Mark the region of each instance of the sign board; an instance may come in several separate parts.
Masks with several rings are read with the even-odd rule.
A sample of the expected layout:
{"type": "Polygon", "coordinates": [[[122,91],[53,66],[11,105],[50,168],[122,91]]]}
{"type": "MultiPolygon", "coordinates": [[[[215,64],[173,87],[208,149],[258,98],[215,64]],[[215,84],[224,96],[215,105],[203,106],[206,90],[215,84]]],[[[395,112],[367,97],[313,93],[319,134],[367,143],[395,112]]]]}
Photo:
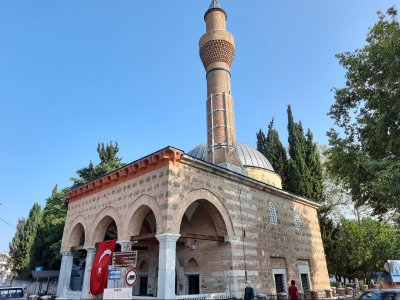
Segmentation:
{"type": "Polygon", "coordinates": [[[137,257],[137,251],[130,251],[128,252],[114,252],[112,262],[113,267],[125,267],[134,268],[136,267],[137,257]]]}
{"type": "Polygon", "coordinates": [[[119,269],[113,268],[109,268],[109,272],[108,277],[109,280],[120,280],[121,278],[121,270],[119,269]]]}
{"type": "Polygon", "coordinates": [[[43,270],[43,266],[36,266],[35,269],[35,271],[42,271],[43,270]]]}
{"type": "Polygon", "coordinates": [[[104,289],[103,299],[132,299],[132,288],[106,288],[108,289],[104,289]]]}
{"type": "Polygon", "coordinates": [[[392,278],[392,280],[395,284],[395,282],[400,282],[400,260],[388,260],[389,270],[389,272],[392,278]]]}
{"type": "Polygon", "coordinates": [[[136,270],[135,269],[132,269],[128,270],[125,277],[125,281],[127,285],[131,287],[135,285],[137,281],[138,277],[138,274],[136,270]]]}

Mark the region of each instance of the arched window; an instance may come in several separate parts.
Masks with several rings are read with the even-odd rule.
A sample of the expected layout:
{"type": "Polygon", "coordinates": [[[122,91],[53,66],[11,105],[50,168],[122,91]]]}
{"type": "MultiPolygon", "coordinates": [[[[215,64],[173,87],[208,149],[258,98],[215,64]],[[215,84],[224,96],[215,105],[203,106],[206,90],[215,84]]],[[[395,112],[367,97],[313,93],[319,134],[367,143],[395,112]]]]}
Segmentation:
{"type": "Polygon", "coordinates": [[[298,209],[294,209],[293,212],[294,227],[297,229],[300,229],[301,228],[300,217],[300,213],[298,209]]]}
{"type": "Polygon", "coordinates": [[[269,214],[270,224],[272,224],[277,225],[278,223],[276,208],[275,203],[271,201],[269,203],[269,214]]]}

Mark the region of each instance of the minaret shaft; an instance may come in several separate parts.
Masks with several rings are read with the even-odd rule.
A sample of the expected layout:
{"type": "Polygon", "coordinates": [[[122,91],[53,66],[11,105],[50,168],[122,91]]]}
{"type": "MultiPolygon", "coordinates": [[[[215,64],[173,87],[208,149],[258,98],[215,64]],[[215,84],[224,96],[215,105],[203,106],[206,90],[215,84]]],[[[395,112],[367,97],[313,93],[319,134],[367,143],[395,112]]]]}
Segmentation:
{"type": "Polygon", "coordinates": [[[215,8],[210,7],[205,16],[206,26],[207,32],[200,38],[200,56],[206,70],[207,86],[207,133],[208,155],[208,161],[234,170],[239,172],[241,166],[236,151],[236,143],[233,99],[231,91],[231,76],[230,69],[235,53],[234,37],[226,30],[226,12],[219,7],[215,8]]]}

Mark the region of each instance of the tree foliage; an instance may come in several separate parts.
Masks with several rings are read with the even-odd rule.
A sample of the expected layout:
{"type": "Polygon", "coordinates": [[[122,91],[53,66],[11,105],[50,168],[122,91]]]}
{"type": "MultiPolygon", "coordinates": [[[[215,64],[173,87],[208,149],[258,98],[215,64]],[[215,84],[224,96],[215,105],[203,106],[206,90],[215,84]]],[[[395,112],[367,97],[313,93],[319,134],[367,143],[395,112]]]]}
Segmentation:
{"type": "Polygon", "coordinates": [[[82,168],[77,171],[79,178],[70,178],[74,183],[72,187],[73,188],[80,186],[98,178],[116,169],[121,167],[125,164],[121,162],[121,158],[118,157],[117,154],[119,150],[118,143],[115,143],[115,146],[110,140],[109,144],[99,143],[97,149],[100,161],[98,165],[94,166],[91,160],[87,167],[82,168]]]}
{"type": "Polygon", "coordinates": [[[346,52],[337,55],[339,62],[346,70],[346,83],[344,88],[334,89],[335,101],[330,110],[329,114],[338,128],[332,129],[328,132],[330,147],[328,152],[329,158],[328,168],[331,173],[342,180],[351,193],[352,197],[358,205],[365,204],[372,206],[375,214],[383,214],[391,209],[400,210],[400,155],[400,27],[397,18],[397,11],[392,7],[387,11],[387,15],[378,12],[378,21],[370,30],[367,37],[365,46],[352,52],[346,52]]]}
{"type": "Polygon", "coordinates": [[[324,188],[323,179],[323,170],[320,156],[320,152],[316,144],[313,140],[313,136],[311,131],[309,128],[306,135],[306,142],[305,161],[308,171],[308,187],[309,187],[307,195],[308,198],[318,201],[322,201],[323,197],[324,188]]]}
{"type": "Polygon", "coordinates": [[[34,204],[30,211],[27,219],[19,219],[17,226],[17,231],[12,241],[9,246],[10,250],[10,257],[11,263],[13,270],[17,272],[20,276],[25,277],[29,276],[31,268],[32,257],[34,252],[34,245],[38,230],[41,224],[42,218],[42,211],[40,206],[38,203],[34,203],[34,204]]]}
{"type": "Polygon", "coordinates": [[[66,190],[59,191],[57,185],[53,189],[50,197],[46,199],[46,204],[43,210],[43,220],[35,240],[34,251],[32,266],[37,265],[43,266],[46,270],[58,269],[61,262],[60,248],[67,210],[67,202],[65,198],[65,194],[66,190]]]}
{"type": "Polygon", "coordinates": [[[294,120],[290,104],[287,111],[288,115],[288,131],[289,153],[290,156],[288,164],[287,178],[287,182],[286,189],[289,191],[298,195],[308,197],[310,189],[308,180],[310,177],[309,171],[306,164],[306,140],[304,136],[303,128],[301,122],[297,123],[294,120]]]}
{"type": "Polygon", "coordinates": [[[383,271],[384,263],[389,259],[400,259],[400,239],[398,234],[394,228],[389,224],[377,221],[367,217],[360,222],[342,219],[335,229],[336,232],[333,236],[332,243],[334,250],[334,254],[328,260],[328,268],[330,273],[349,278],[370,278],[372,271],[383,271]]]}
{"type": "Polygon", "coordinates": [[[281,176],[282,180],[283,189],[298,195],[317,201],[322,201],[324,188],[322,174],[322,167],[319,150],[316,144],[313,140],[313,136],[309,128],[305,136],[301,121],[295,123],[290,104],[287,111],[288,115],[288,149],[289,157],[285,148],[280,141],[278,131],[273,127],[274,119],[269,124],[267,138],[261,129],[257,134],[257,148],[271,163],[275,171],[281,176]]]}
{"type": "Polygon", "coordinates": [[[261,152],[269,161],[274,169],[274,171],[280,175],[282,179],[283,187],[285,188],[285,178],[287,171],[287,153],[285,148],[282,144],[279,137],[278,131],[274,127],[274,119],[268,124],[268,129],[267,138],[261,129],[259,131],[257,134],[257,150],[261,152]]]}

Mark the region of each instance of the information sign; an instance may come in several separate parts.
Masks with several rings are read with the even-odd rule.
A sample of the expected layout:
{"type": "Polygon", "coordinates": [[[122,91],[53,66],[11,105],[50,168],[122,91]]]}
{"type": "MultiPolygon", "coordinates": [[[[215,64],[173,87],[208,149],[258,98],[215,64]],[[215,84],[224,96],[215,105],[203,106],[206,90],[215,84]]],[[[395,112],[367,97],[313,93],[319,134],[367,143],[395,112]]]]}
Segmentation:
{"type": "Polygon", "coordinates": [[[108,289],[104,289],[103,299],[132,299],[132,288],[106,288],[108,289]]]}
{"type": "Polygon", "coordinates": [[[108,277],[109,280],[120,280],[121,278],[121,270],[119,269],[113,268],[109,268],[109,272],[108,277]]]}
{"type": "Polygon", "coordinates": [[[138,274],[136,270],[135,269],[131,269],[127,271],[125,278],[126,284],[131,287],[135,285],[137,281],[138,277],[138,274]]]}
{"type": "Polygon", "coordinates": [[[125,267],[134,268],[136,267],[137,255],[137,251],[130,251],[128,252],[114,252],[112,262],[113,267],[120,267],[124,268],[125,267]]]}
{"type": "Polygon", "coordinates": [[[42,271],[43,270],[43,266],[36,266],[35,269],[35,271],[42,271]]]}

